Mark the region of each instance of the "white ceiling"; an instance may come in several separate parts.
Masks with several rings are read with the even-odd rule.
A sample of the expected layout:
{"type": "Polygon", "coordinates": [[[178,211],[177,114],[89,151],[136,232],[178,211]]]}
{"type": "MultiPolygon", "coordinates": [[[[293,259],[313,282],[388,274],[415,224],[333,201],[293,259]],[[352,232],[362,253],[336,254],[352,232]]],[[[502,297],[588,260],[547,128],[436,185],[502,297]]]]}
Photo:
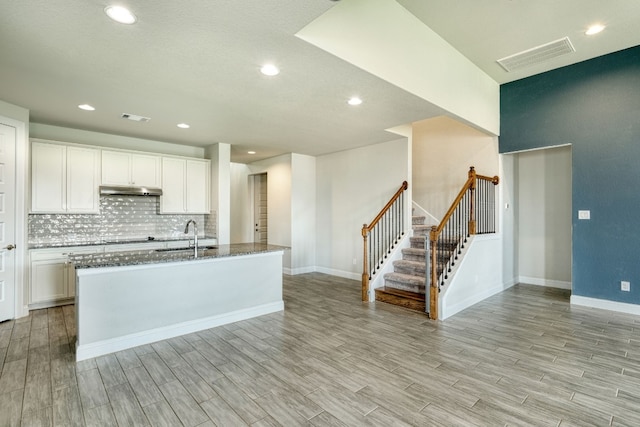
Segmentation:
{"type": "Polygon", "coordinates": [[[631,47],[640,45],[640,1],[634,0],[446,0],[396,0],[403,6],[448,42],[496,81],[501,84],[631,47]],[[507,56],[566,37],[571,40],[576,52],[515,72],[507,73],[496,61],[507,56]],[[584,34],[589,26],[596,23],[607,25],[606,29],[598,35],[588,36],[584,34]]]}
{"type": "MultiPolygon", "coordinates": [[[[218,142],[232,144],[232,160],[244,162],[290,152],[318,155],[398,138],[384,129],[439,115],[443,112],[426,101],[365,72],[295,37],[297,32],[335,4],[328,0],[197,0],[181,1],[129,0],[117,2],[133,9],[140,21],[131,27],[110,21],[103,12],[108,0],[67,0],[61,3],[48,0],[0,0],[0,100],[28,108],[33,122],[203,147],[218,142]],[[271,60],[283,70],[278,77],[265,77],[258,72],[260,65],[271,60]],[[122,112],[151,117],[149,123],[137,123],[118,118],[122,112]],[[354,94],[365,99],[360,107],[349,107],[345,101],[354,94]],[[97,107],[95,112],[85,112],[76,107],[85,102],[97,107]],[[182,121],[192,126],[185,131],[175,126],[182,121]],[[259,152],[253,156],[245,154],[249,149],[259,152]]],[[[563,1],[487,0],[397,0],[498,82],[502,83],[639,44],[640,32],[635,27],[640,20],[640,2],[629,0],[567,0],[563,1]],[[569,35],[578,52],[544,65],[509,75],[494,60],[569,35]],[[587,25],[598,20],[610,25],[601,35],[588,39],[582,34],[587,25]]]]}

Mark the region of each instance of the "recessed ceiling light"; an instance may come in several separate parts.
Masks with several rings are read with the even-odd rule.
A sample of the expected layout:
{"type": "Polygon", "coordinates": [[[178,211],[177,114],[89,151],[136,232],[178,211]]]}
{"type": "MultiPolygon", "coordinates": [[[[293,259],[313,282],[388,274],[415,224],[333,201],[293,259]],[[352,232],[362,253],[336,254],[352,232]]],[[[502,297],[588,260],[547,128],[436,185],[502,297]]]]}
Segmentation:
{"type": "Polygon", "coordinates": [[[356,106],[362,104],[363,101],[358,97],[352,97],[347,101],[349,105],[356,106]]]}
{"type": "Polygon", "coordinates": [[[107,15],[113,20],[120,23],[125,24],[131,24],[135,23],[137,19],[135,15],[130,11],[124,7],[120,6],[107,6],[104,10],[107,15]]]}
{"type": "Polygon", "coordinates": [[[271,64],[266,64],[261,67],[260,71],[265,75],[269,76],[273,76],[278,75],[280,71],[275,65],[271,64]]]}
{"type": "Polygon", "coordinates": [[[78,105],[78,109],[79,108],[86,111],[94,111],[95,109],[94,107],[88,104],[80,104],[82,105],[78,105]]]}
{"type": "Polygon", "coordinates": [[[596,24],[591,26],[590,26],[585,33],[587,35],[593,35],[599,33],[605,29],[605,26],[600,24],[596,24]]]}
{"type": "Polygon", "coordinates": [[[256,151],[249,151],[246,153],[251,154],[256,154],[256,151]]]}
{"type": "Polygon", "coordinates": [[[180,123],[176,125],[178,126],[177,127],[184,129],[186,129],[190,128],[190,125],[189,125],[185,123],[180,123]]]}

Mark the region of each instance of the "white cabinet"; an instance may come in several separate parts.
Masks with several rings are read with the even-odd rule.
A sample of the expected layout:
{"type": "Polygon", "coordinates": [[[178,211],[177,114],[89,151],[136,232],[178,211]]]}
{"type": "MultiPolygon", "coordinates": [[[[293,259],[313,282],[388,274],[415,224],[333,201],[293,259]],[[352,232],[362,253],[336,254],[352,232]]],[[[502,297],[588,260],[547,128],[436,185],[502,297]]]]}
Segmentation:
{"type": "Polygon", "coordinates": [[[98,213],[99,209],[98,182],[100,163],[100,151],[96,149],[68,145],[39,142],[34,141],[31,146],[32,150],[32,195],[31,212],[36,213],[98,213]]]}
{"type": "Polygon", "coordinates": [[[31,146],[32,168],[32,195],[31,212],[65,212],[66,194],[66,146],[33,142],[31,146]]]}
{"type": "Polygon", "coordinates": [[[72,254],[87,253],[95,253],[100,251],[101,247],[96,246],[89,248],[73,248],[32,250],[30,253],[30,283],[29,304],[39,307],[59,305],[71,302],[71,298],[75,297],[75,271],[72,264],[68,260],[68,256],[72,254]]]}
{"type": "Polygon", "coordinates": [[[143,154],[120,151],[114,151],[102,150],[102,177],[101,181],[102,185],[131,185],[151,187],[160,187],[161,181],[161,156],[143,154]]]}
{"type": "Polygon", "coordinates": [[[163,194],[161,198],[160,209],[161,213],[182,214],[209,214],[209,198],[210,160],[184,159],[180,158],[162,157],[162,184],[163,194]]]}

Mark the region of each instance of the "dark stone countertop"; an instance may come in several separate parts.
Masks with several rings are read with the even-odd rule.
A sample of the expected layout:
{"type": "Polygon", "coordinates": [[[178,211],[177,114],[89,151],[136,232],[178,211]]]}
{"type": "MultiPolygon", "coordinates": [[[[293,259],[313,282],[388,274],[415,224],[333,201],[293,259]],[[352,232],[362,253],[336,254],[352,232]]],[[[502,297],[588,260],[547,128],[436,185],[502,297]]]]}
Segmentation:
{"type": "MultiPolygon", "coordinates": [[[[127,244],[161,243],[166,242],[172,242],[179,241],[184,242],[186,246],[190,240],[186,237],[182,236],[177,237],[114,237],[94,240],[80,241],[67,240],[44,242],[32,242],[28,244],[28,249],[40,249],[89,246],[103,246],[127,244]]],[[[211,239],[216,239],[216,236],[198,236],[198,240],[211,239]]]]}
{"type": "Polygon", "coordinates": [[[128,266],[174,262],[187,262],[191,261],[236,256],[282,251],[289,248],[284,246],[255,243],[241,243],[235,244],[208,246],[201,246],[195,259],[193,249],[175,250],[160,249],[156,250],[142,250],[86,254],[72,255],[68,258],[74,265],[76,269],[110,267],[128,266]]]}

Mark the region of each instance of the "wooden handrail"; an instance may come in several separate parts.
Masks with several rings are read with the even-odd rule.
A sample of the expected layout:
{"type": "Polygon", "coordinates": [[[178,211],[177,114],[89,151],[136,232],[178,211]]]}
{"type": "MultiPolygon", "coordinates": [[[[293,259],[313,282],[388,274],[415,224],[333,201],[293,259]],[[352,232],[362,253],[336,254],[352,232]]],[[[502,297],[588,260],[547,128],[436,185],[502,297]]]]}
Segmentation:
{"type": "Polygon", "coordinates": [[[407,181],[403,181],[402,185],[394,195],[389,201],[382,209],[374,219],[369,225],[363,224],[362,232],[363,238],[367,232],[371,231],[393,204],[408,187],[407,181]]]}
{"type": "MultiPolygon", "coordinates": [[[[368,235],[394,204],[406,189],[408,189],[408,185],[407,181],[403,181],[402,185],[372,221],[369,225],[363,224],[361,232],[363,239],[363,262],[362,285],[362,301],[369,301],[369,279],[370,275],[368,261],[369,256],[368,251],[368,235]]],[[[404,211],[402,211],[402,215],[404,215],[404,211]]]]}
{"type": "Polygon", "coordinates": [[[429,293],[429,314],[430,318],[434,320],[438,318],[438,299],[439,289],[437,273],[437,263],[438,257],[436,244],[442,232],[468,191],[472,193],[469,199],[469,208],[468,231],[469,235],[476,235],[475,205],[475,199],[474,195],[477,185],[477,180],[482,180],[490,182],[497,186],[500,177],[496,176],[491,177],[477,174],[474,167],[472,165],[469,171],[467,180],[440,222],[437,226],[432,226],[429,236],[431,249],[429,266],[431,271],[426,274],[430,280],[429,293]]]}
{"type": "Polygon", "coordinates": [[[448,210],[445,214],[439,225],[435,228],[436,234],[436,238],[434,241],[433,228],[430,237],[432,242],[435,241],[443,229],[465,194],[468,189],[475,189],[475,183],[476,179],[480,179],[492,182],[496,186],[499,182],[499,177],[497,176],[490,177],[476,174],[475,169],[472,165],[468,173],[469,177],[456,197],[448,210]]]}
{"type": "Polygon", "coordinates": [[[434,226],[435,230],[433,228],[430,236],[432,242],[437,240],[437,236],[441,233],[447,222],[468,190],[470,189],[473,183],[473,178],[469,178],[465,183],[441,221],[438,226],[434,226]]]}

